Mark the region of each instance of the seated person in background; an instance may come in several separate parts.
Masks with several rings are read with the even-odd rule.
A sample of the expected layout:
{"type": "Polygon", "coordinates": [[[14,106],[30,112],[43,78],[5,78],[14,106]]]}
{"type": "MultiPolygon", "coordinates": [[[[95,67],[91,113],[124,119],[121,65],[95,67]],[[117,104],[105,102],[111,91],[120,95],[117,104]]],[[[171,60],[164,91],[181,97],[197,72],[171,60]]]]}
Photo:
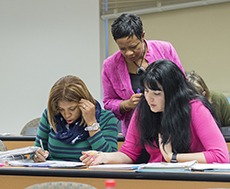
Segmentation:
{"type": "Polygon", "coordinates": [[[43,162],[47,158],[51,160],[80,161],[79,159],[82,151],[91,150],[96,150],[106,152],[112,152],[117,151],[117,130],[116,119],[113,113],[107,110],[101,109],[100,105],[93,97],[82,80],[75,76],[68,75],[59,79],[53,86],[51,89],[48,102],[48,106],[43,113],[41,119],[38,132],[36,137],[35,146],[41,147],[40,146],[39,140],[42,139],[45,151],[43,152],[40,148],[33,157],[34,162],[43,162]]]}
{"type": "Polygon", "coordinates": [[[200,163],[229,163],[229,158],[228,149],[224,138],[220,131],[216,122],[216,116],[213,108],[206,98],[196,92],[195,88],[186,80],[185,76],[179,67],[169,60],[163,59],[154,62],[147,67],[146,71],[141,78],[141,84],[144,89],[144,93],[133,114],[128,130],[125,141],[119,152],[101,153],[94,155],[94,159],[87,154],[95,152],[95,151],[82,152],[81,161],[88,165],[96,165],[102,163],[126,164],[135,162],[144,145],[150,156],[149,162],[182,162],[196,160],[200,163]]]}
{"type": "Polygon", "coordinates": [[[230,105],[227,98],[221,93],[214,91],[209,91],[208,87],[207,86],[201,76],[200,76],[194,71],[190,71],[192,72],[186,72],[186,75],[188,80],[195,88],[199,94],[201,94],[207,98],[214,108],[217,114],[218,120],[221,123],[218,125],[223,127],[226,126],[230,126],[230,105]]]}

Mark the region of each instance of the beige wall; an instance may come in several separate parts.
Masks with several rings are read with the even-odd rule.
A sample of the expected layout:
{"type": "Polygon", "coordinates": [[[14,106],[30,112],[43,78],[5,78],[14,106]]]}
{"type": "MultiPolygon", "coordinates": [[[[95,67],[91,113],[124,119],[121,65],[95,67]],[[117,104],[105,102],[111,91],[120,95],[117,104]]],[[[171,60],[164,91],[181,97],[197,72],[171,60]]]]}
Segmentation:
{"type": "MultiPolygon", "coordinates": [[[[139,15],[143,21],[144,29],[146,33],[145,38],[147,39],[162,40],[171,42],[177,51],[185,71],[189,71],[194,70],[202,76],[209,88],[209,89],[218,91],[223,93],[230,98],[230,20],[229,22],[230,14],[230,3],[218,3],[220,4],[209,5],[163,12],[139,15]]],[[[112,38],[110,30],[111,30],[111,25],[114,19],[110,19],[109,22],[109,55],[112,55],[118,49],[116,44],[112,38]]]]}

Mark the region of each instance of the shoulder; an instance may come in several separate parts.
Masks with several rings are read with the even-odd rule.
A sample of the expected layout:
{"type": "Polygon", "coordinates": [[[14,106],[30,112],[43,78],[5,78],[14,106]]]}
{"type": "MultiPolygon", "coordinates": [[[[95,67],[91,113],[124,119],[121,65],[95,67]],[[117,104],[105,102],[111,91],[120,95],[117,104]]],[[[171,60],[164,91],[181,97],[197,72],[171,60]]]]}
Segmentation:
{"type": "Polygon", "coordinates": [[[215,91],[210,91],[211,101],[222,100],[220,99],[225,100],[226,100],[227,103],[227,97],[223,94],[219,92],[215,91]]]}
{"type": "Polygon", "coordinates": [[[115,128],[113,127],[117,128],[117,119],[114,114],[111,111],[103,109],[102,108],[99,120],[99,123],[102,128],[104,127],[109,128],[107,127],[113,128],[115,128]]]}
{"type": "Polygon", "coordinates": [[[207,107],[198,99],[193,99],[195,100],[190,101],[191,107],[191,117],[193,121],[196,120],[198,121],[203,120],[207,121],[208,120],[212,118],[213,120],[213,117],[211,113],[207,107]]]}
{"type": "Polygon", "coordinates": [[[42,119],[46,119],[47,120],[48,119],[47,112],[47,107],[43,112],[41,119],[42,121],[42,119]]]}
{"type": "Polygon", "coordinates": [[[203,104],[199,99],[194,99],[190,101],[191,106],[191,110],[193,111],[205,106],[203,104]]]}
{"type": "Polygon", "coordinates": [[[114,66],[118,64],[121,60],[123,56],[121,52],[119,51],[116,52],[112,55],[105,59],[103,65],[104,68],[108,66],[114,66]]]}
{"type": "Polygon", "coordinates": [[[198,116],[198,117],[202,116],[203,113],[208,112],[209,112],[209,111],[202,102],[198,99],[195,99],[190,101],[191,107],[191,114],[193,118],[198,116]]]}
{"type": "Polygon", "coordinates": [[[101,109],[101,113],[100,116],[101,120],[110,119],[114,119],[112,118],[116,119],[115,115],[109,110],[101,109]]]}
{"type": "Polygon", "coordinates": [[[146,40],[147,45],[153,48],[168,48],[172,46],[170,42],[157,40],[146,40]]]}
{"type": "Polygon", "coordinates": [[[49,125],[49,122],[47,112],[47,107],[43,112],[40,122],[45,125],[49,125]]]}

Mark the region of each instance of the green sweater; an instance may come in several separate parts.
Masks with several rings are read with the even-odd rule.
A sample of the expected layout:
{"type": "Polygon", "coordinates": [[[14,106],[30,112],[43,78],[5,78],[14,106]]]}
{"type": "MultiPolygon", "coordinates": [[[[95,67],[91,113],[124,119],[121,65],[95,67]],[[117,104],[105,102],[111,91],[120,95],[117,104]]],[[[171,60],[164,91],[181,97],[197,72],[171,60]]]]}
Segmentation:
{"type": "Polygon", "coordinates": [[[80,156],[82,155],[81,151],[94,150],[106,152],[112,152],[117,151],[117,134],[118,136],[117,127],[117,123],[116,125],[117,120],[112,112],[107,110],[101,109],[101,112],[99,120],[100,127],[100,131],[91,137],[88,137],[87,140],[78,142],[73,145],[70,145],[62,142],[57,139],[55,133],[51,127],[48,121],[47,112],[47,108],[43,113],[34,145],[40,147],[40,142],[38,141],[42,138],[44,149],[49,151],[49,155],[48,159],[53,160],[76,161],[80,161],[80,156]]]}
{"type": "Polygon", "coordinates": [[[221,93],[214,91],[210,91],[211,101],[212,106],[213,106],[216,111],[218,117],[222,127],[226,126],[230,126],[230,105],[227,98],[221,93]]]}

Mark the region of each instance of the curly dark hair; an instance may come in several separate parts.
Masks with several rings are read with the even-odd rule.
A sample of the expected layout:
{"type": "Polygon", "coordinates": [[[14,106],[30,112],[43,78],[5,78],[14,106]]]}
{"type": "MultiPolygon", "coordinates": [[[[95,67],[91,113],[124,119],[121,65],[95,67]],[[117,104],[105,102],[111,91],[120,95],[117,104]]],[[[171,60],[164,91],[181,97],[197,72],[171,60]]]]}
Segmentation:
{"type": "Polygon", "coordinates": [[[113,37],[115,41],[118,39],[126,37],[133,37],[134,34],[140,41],[142,40],[143,28],[142,22],[140,18],[140,17],[134,14],[123,14],[117,18],[113,23],[111,26],[111,30],[113,37]]]}

